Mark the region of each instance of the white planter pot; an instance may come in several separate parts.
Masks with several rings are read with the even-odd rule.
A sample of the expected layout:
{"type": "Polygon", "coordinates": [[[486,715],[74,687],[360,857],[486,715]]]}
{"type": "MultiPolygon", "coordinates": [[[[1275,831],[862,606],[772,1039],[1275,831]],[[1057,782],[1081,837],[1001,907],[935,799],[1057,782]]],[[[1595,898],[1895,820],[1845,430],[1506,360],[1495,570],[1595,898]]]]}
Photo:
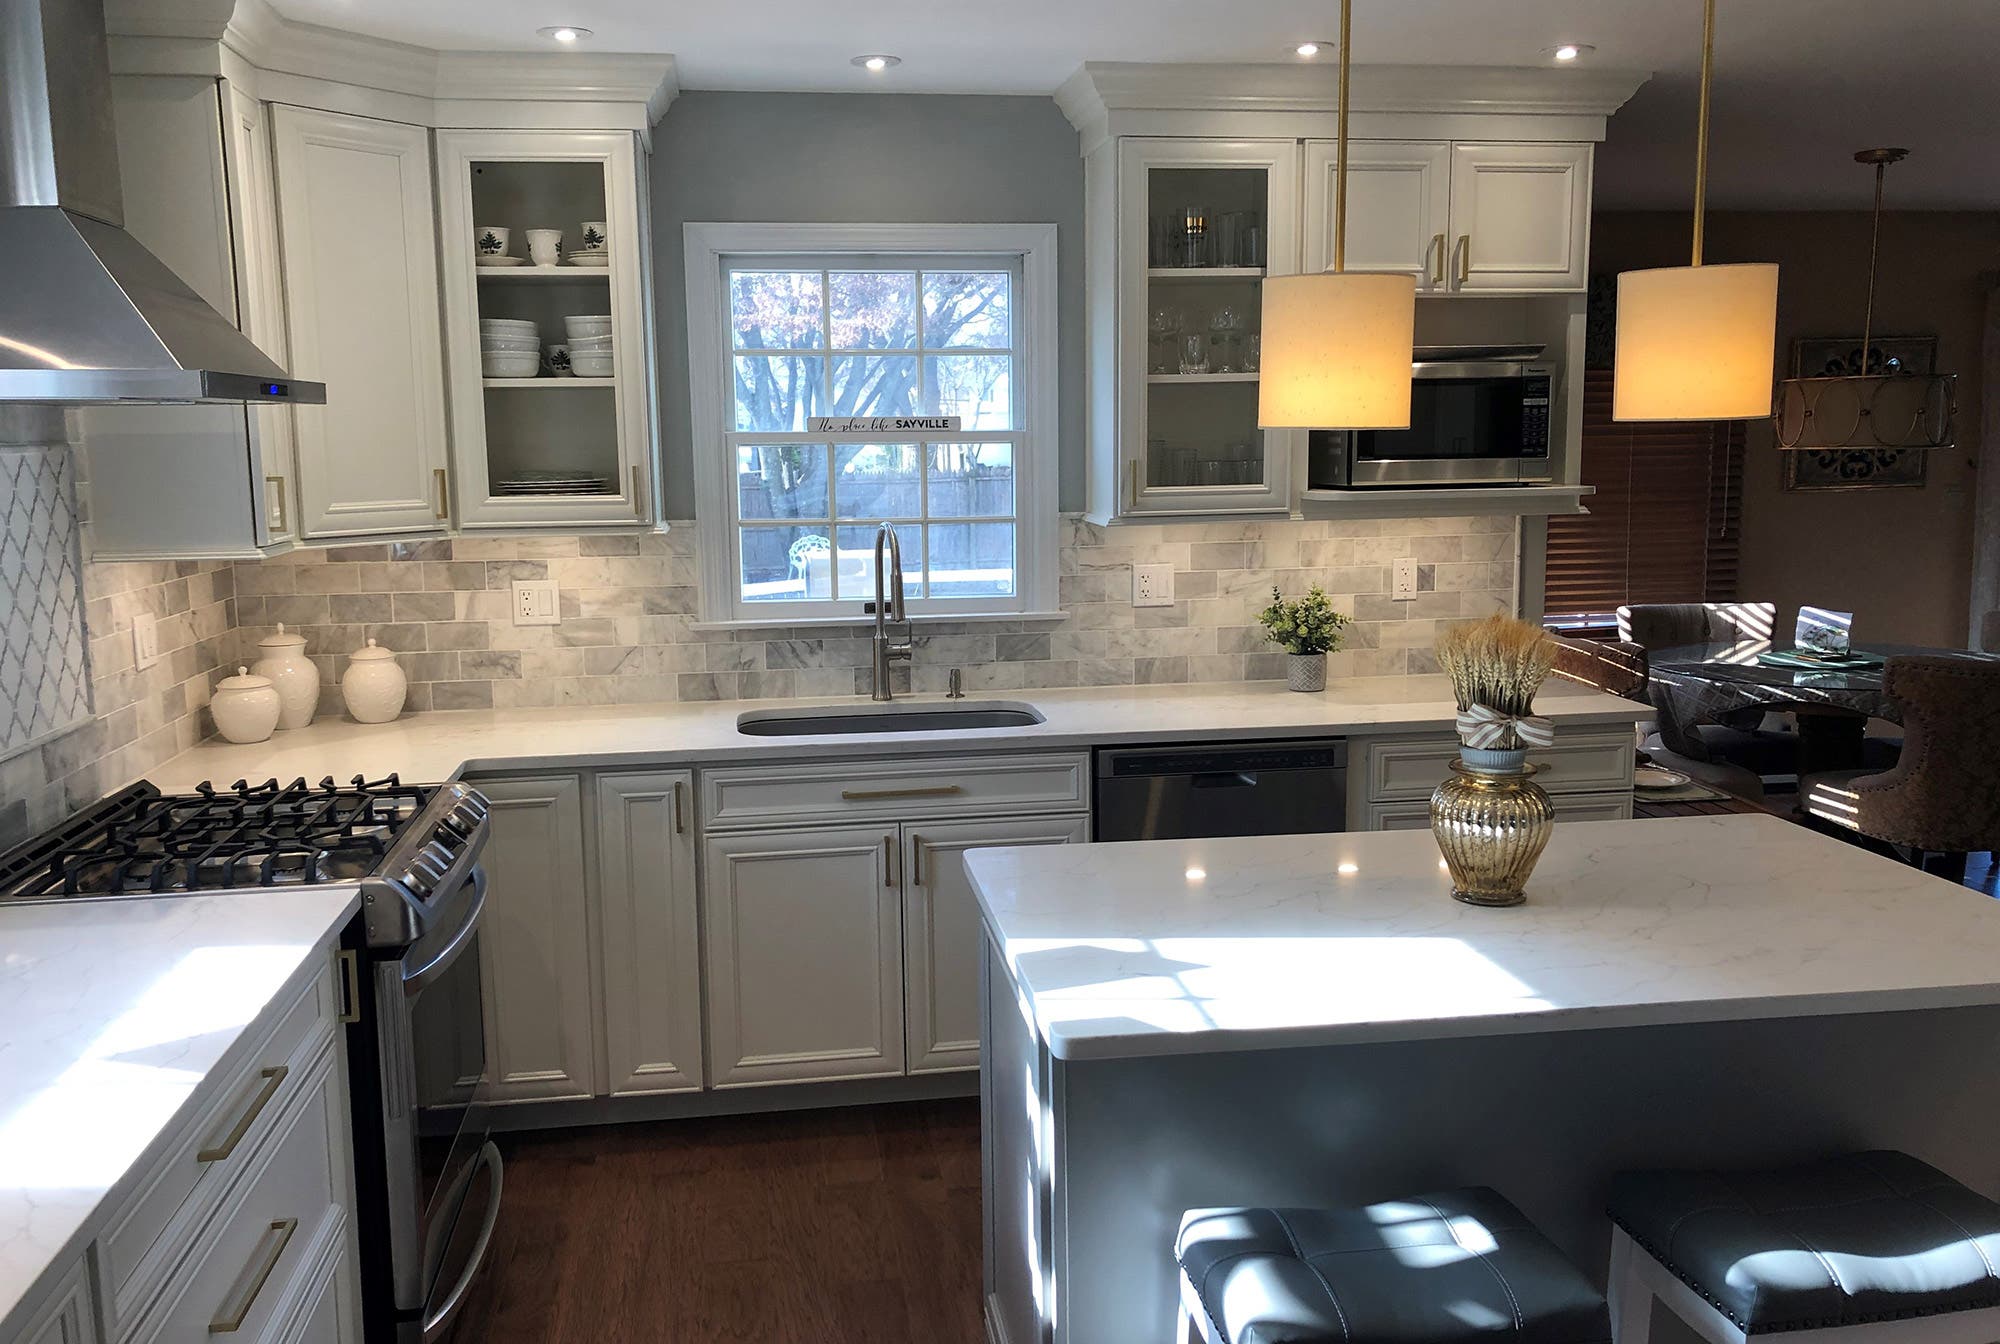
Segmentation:
{"type": "Polygon", "coordinates": [[[1296,692],[1321,692],[1325,690],[1327,678],[1327,659],[1324,653],[1310,654],[1287,654],[1287,684],[1289,689],[1296,692]]]}

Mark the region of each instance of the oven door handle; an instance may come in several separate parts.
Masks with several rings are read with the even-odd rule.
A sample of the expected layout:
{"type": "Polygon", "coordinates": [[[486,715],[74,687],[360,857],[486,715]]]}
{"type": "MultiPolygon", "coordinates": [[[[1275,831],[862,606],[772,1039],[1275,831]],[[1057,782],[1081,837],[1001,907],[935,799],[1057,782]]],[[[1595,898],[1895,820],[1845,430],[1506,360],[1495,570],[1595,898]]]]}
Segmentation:
{"type": "Polygon", "coordinates": [[[486,900],[487,881],[483,868],[476,866],[469,873],[472,892],[466,913],[459,928],[444,948],[422,966],[404,972],[403,981],[406,996],[414,997],[444,973],[474,935],[486,900]]]}
{"type": "Polygon", "coordinates": [[[481,1166],[489,1171],[490,1191],[475,1244],[456,1282],[441,1302],[424,1316],[422,1323],[422,1338],[426,1343],[443,1338],[463,1304],[467,1292],[482,1266],[494,1233],[500,1208],[503,1178],[503,1162],[497,1146],[489,1139],[481,1149],[474,1162],[464,1169],[463,1184],[468,1187],[481,1166]]]}

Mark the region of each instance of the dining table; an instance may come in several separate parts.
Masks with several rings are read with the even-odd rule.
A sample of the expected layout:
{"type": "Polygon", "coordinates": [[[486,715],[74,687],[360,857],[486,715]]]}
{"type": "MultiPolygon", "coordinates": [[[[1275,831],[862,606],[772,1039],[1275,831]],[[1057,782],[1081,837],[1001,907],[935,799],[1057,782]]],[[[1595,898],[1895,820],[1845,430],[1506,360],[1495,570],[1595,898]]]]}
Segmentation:
{"type": "Polygon", "coordinates": [[[1849,649],[1857,661],[1817,663],[1788,644],[1766,640],[1736,640],[1668,647],[1648,652],[1648,696],[1660,713],[1684,728],[1747,709],[1794,712],[1798,717],[1800,736],[1800,773],[1858,766],[1866,722],[1870,718],[1901,724],[1904,710],[1885,689],[1885,660],[1905,655],[1929,655],[2000,662],[2000,656],[1968,650],[1885,643],[1856,643],[1849,649]]]}

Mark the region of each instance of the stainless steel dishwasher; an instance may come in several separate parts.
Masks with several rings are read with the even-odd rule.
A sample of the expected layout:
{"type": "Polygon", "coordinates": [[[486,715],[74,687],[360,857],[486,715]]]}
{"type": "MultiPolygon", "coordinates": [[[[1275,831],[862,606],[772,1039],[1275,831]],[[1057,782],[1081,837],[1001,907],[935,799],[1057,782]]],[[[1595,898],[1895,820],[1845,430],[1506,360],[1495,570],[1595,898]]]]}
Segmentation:
{"type": "Polygon", "coordinates": [[[1347,804],[1347,743],[1343,738],[1306,741],[1198,744],[1152,747],[1099,749],[1095,754],[1093,839],[1104,841],[1335,832],[1344,830],[1347,804]]]}

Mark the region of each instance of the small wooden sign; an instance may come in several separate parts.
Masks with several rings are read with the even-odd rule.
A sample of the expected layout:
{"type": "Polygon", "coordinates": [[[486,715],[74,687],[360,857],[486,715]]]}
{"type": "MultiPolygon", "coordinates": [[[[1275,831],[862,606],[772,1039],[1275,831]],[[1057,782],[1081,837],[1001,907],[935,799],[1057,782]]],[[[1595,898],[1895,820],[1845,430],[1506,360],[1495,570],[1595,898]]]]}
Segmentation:
{"type": "Polygon", "coordinates": [[[807,432],[814,434],[852,434],[891,435],[955,433],[961,429],[961,416],[947,416],[905,417],[891,416],[808,417],[807,432]]]}

